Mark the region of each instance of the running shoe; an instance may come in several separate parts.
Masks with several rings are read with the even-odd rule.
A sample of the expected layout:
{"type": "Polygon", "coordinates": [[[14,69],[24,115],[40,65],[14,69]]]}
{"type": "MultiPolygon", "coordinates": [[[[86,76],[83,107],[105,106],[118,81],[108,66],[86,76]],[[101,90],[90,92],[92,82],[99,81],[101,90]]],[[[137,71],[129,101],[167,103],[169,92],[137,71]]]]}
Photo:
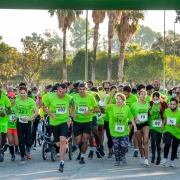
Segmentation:
{"type": "Polygon", "coordinates": [[[144,157],[141,157],[140,159],[140,163],[143,165],[145,160],[144,157]]]}
{"type": "Polygon", "coordinates": [[[115,164],[115,166],[119,166],[120,165],[120,161],[116,161],[115,164]]]}
{"type": "Polygon", "coordinates": [[[138,157],[138,150],[135,150],[133,156],[134,157],[138,157]]]}
{"type": "Polygon", "coordinates": [[[80,160],[81,154],[82,153],[79,153],[77,158],[76,159],[76,160],[80,160]]]}
{"type": "Polygon", "coordinates": [[[145,159],[144,161],[144,165],[147,166],[149,165],[148,160],[149,159],[145,159]]]}
{"type": "Polygon", "coordinates": [[[114,153],[108,153],[107,159],[108,158],[112,158],[113,154],[114,153]]]}
{"type": "Polygon", "coordinates": [[[26,163],[25,158],[21,158],[20,164],[22,164],[22,165],[26,163]]]}
{"type": "Polygon", "coordinates": [[[126,157],[124,155],[121,159],[123,164],[126,164],[126,157]]]}
{"type": "Polygon", "coordinates": [[[11,161],[14,162],[15,160],[15,155],[12,155],[11,157],[11,161]]]}
{"type": "Polygon", "coordinates": [[[89,153],[88,158],[92,159],[94,154],[94,151],[91,150],[89,153]]]}
{"type": "Polygon", "coordinates": [[[174,167],[174,161],[171,160],[169,166],[170,167],[174,167]]]}
{"type": "Polygon", "coordinates": [[[30,150],[27,150],[26,155],[25,153],[25,157],[28,159],[31,159],[30,150]]]}
{"type": "Polygon", "coordinates": [[[161,163],[161,165],[165,166],[167,163],[167,159],[165,158],[164,157],[161,163]]]}
{"type": "Polygon", "coordinates": [[[59,169],[57,169],[61,172],[63,172],[64,167],[64,163],[60,162],[59,169]]]}
{"type": "Polygon", "coordinates": [[[77,147],[75,146],[72,147],[72,152],[75,152],[77,149],[77,147]]]}
{"type": "Polygon", "coordinates": [[[15,154],[18,155],[19,153],[19,151],[18,147],[15,147],[15,154]]]}
{"type": "Polygon", "coordinates": [[[33,144],[31,147],[31,150],[36,150],[35,146],[33,144]]]}
{"type": "Polygon", "coordinates": [[[3,162],[4,160],[4,154],[2,153],[0,153],[0,162],[3,162]]]}
{"type": "Polygon", "coordinates": [[[97,149],[96,147],[96,152],[99,153],[100,156],[104,156],[105,154],[103,150],[99,147],[97,149]]]}
{"type": "Polygon", "coordinates": [[[151,159],[151,163],[155,163],[155,157],[152,157],[151,159]]]}
{"type": "Polygon", "coordinates": [[[98,155],[100,154],[96,152],[97,158],[102,158],[102,156],[98,155]]]}
{"type": "Polygon", "coordinates": [[[84,157],[81,157],[79,163],[80,164],[85,164],[84,157]]]}
{"type": "Polygon", "coordinates": [[[157,165],[159,165],[161,162],[161,157],[157,157],[156,164],[157,165]]]}

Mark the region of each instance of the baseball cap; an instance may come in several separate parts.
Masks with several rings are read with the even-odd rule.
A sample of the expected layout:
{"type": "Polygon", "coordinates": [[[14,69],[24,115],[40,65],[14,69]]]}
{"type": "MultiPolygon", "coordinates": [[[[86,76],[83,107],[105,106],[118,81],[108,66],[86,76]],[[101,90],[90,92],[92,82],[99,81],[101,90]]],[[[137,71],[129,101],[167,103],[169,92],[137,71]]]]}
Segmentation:
{"type": "Polygon", "coordinates": [[[16,97],[15,93],[11,92],[10,91],[7,95],[8,97],[12,97],[12,98],[16,97]]]}

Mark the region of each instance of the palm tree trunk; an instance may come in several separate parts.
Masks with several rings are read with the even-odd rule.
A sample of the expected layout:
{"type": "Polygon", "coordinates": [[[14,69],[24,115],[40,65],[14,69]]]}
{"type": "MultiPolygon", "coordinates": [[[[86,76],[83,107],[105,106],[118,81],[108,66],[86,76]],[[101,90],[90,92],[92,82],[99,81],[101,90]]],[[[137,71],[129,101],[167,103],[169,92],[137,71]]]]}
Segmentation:
{"type": "Polygon", "coordinates": [[[126,47],[125,43],[121,43],[120,50],[120,55],[118,63],[118,71],[119,85],[122,84],[123,80],[123,75],[124,77],[123,73],[124,65],[125,49],[125,45],[126,47]]]}
{"type": "Polygon", "coordinates": [[[111,39],[108,39],[108,60],[107,73],[107,79],[111,84],[112,80],[112,66],[111,53],[111,39]]]}
{"type": "Polygon", "coordinates": [[[98,40],[99,27],[99,23],[95,23],[94,32],[94,38],[93,45],[94,51],[92,65],[92,73],[91,78],[92,82],[96,83],[95,82],[95,74],[96,60],[96,54],[97,50],[98,40]]]}
{"type": "Polygon", "coordinates": [[[63,31],[63,82],[67,82],[67,73],[66,58],[66,28],[64,28],[63,31]]]}

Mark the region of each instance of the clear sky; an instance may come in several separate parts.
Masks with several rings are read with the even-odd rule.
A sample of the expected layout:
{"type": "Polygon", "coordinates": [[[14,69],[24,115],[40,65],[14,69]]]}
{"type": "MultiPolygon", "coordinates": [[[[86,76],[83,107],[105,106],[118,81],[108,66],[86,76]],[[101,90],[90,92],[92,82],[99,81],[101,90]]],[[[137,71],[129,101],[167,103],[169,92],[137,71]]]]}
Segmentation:
{"type": "MultiPolygon", "coordinates": [[[[22,46],[20,40],[20,39],[25,37],[26,36],[31,35],[32,32],[36,32],[37,34],[41,34],[43,33],[45,29],[49,29],[54,30],[62,37],[62,33],[61,32],[58,28],[58,24],[57,17],[50,17],[46,10],[4,10],[0,9],[0,36],[3,36],[3,40],[8,44],[13,47],[15,47],[20,50],[22,46]]],[[[164,11],[146,11],[146,14],[145,19],[141,24],[148,26],[155,31],[157,31],[163,33],[164,29],[164,11]]],[[[174,30],[175,11],[166,11],[166,30],[170,30],[168,29],[174,30]]],[[[108,34],[107,33],[107,29],[108,19],[107,17],[104,22],[100,25],[100,33],[104,35],[108,34]]],[[[176,32],[180,34],[180,23],[176,25],[176,32]]],[[[92,27],[93,27],[93,23],[91,19],[91,15],[92,11],[89,11],[89,18],[91,26],[92,27]]],[[[84,18],[85,16],[85,11],[83,16],[84,18]]]]}

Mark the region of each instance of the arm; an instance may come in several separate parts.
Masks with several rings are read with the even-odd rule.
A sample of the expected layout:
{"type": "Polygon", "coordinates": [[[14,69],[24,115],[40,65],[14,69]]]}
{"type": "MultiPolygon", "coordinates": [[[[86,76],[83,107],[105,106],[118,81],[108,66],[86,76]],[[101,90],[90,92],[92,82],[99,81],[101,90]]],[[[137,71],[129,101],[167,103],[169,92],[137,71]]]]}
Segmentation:
{"type": "Polygon", "coordinates": [[[48,114],[50,116],[55,120],[56,120],[56,116],[52,113],[50,111],[47,106],[43,106],[43,108],[44,112],[48,114]]]}
{"type": "Polygon", "coordinates": [[[38,115],[38,109],[36,108],[34,108],[34,114],[27,118],[27,122],[28,121],[37,117],[38,115]]]}
{"type": "Polygon", "coordinates": [[[164,120],[162,124],[161,129],[164,130],[164,127],[167,122],[167,118],[164,117],[164,120]]]}
{"type": "Polygon", "coordinates": [[[5,117],[6,115],[11,113],[11,107],[6,108],[9,109],[5,112],[0,113],[0,117],[5,117]]]}

